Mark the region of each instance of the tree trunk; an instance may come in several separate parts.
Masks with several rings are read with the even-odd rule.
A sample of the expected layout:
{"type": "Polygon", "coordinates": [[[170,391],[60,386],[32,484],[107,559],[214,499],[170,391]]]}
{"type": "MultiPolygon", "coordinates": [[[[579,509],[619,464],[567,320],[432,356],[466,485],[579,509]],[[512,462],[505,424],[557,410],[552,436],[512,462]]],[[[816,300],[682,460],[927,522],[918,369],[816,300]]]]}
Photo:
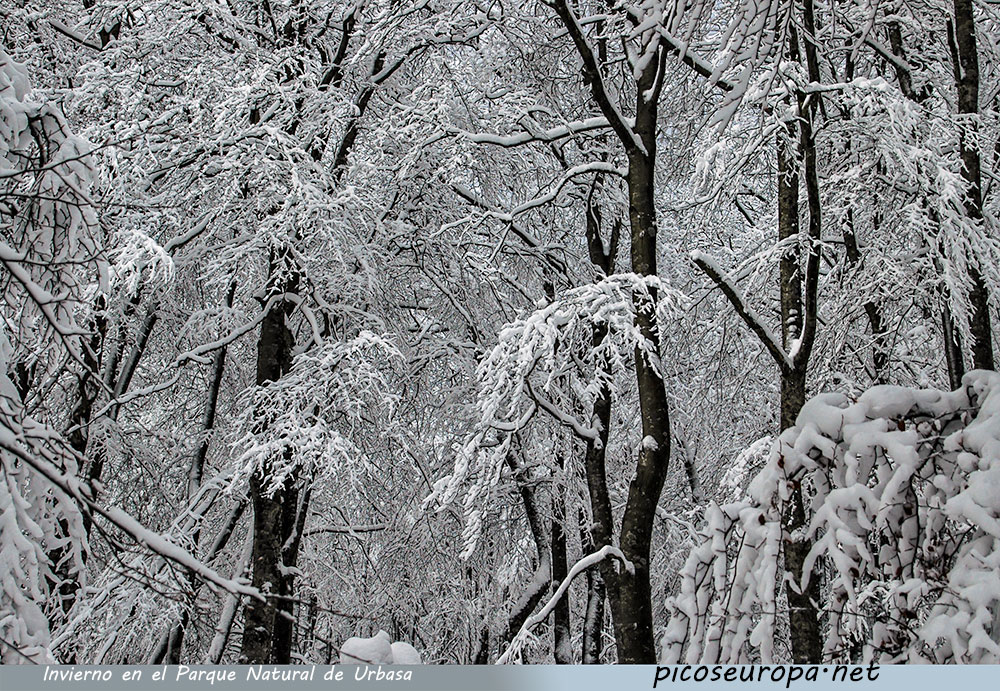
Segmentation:
{"type": "MultiPolygon", "coordinates": [[[[593,553],[600,546],[612,544],[614,529],[613,517],[606,476],[606,449],[611,421],[611,392],[605,384],[593,404],[592,418],[598,430],[598,440],[587,439],[584,466],[590,501],[592,522],[588,525],[585,513],[580,511],[581,543],[585,554],[593,553]]],[[[606,578],[613,581],[617,574],[610,560],[603,560],[597,569],[587,569],[587,603],[583,625],[582,660],[583,664],[599,664],[602,649],[605,605],[607,594],[606,578]]],[[[590,199],[588,205],[586,231],[591,262],[599,270],[598,274],[608,275],[614,272],[621,224],[615,222],[608,247],[604,245],[601,233],[601,217],[599,207],[590,199]]],[[[596,350],[608,335],[608,327],[602,323],[592,326],[592,344],[596,350]]],[[[610,380],[610,365],[606,360],[595,363],[605,381],[610,380]]]]}
{"type": "MultiPolygon", "coordinates": [[[[624,555],[634,565],[634,572],[619,571],[612,603],[619,662],[627,664],[652,664],[656,661],[650,576],[650,549],[656,509],[666,476],[670,452],[670,423],[664,382],[657,370],[659,363],[651,361],[636,348],[635,357],[643,440],[638,455],[635,476],[630,484],[620,535],[620,547],[624,555]]],[[[632,150],[629,155],[628,183],[630,204],[631,260],[633,272],[641,276],[656,276],[656,224],[653,194],[655,159],[655,108],[642,108],[635,127],[647,152],[632,150]]],[[[634,299],[637,326],[655,354],[659,353],[660,338],[654,310],[644,297],[636,295],[634,299]]],[[[640,101],[645,90],[640,79],[640,101]]],[[[649,297],[655,302],[655,290],[649,297]]]]}
{"type": "Polygon", "coordinates": [[[962,385],[962,379],[965,373],[965,369],[960,335],[956,328],[951,310],[945,298],[945,303],[942,309],[942,330],[945,355],[949,384],[952,390],[958,390],[962,385]]]}
{"type": "MultiPolygon", "coordinates": [[[[959,114],[978,114],[978,56],[971,0],[954,0],[955,24],[948,26],[957,91],[959,114]]],[[[977,267],[970,267],[970,276],[973,287],[969,297],[973,308],[970,326],[973,333],[973,366],[993,370],[991,333],[987,291],[977,267]]],[[[953,390],[959,388],[965,371],[962,342],[949,304],[950,294],[943,290],[942,334],[949,383],[953,390]]],[[[963,162],[962,174],[968,187],[965,203],[967,213],[973,222],[982,222],[981,174],[979,153],[963,131],[960,140],[960,152],[963,162]]],[[[898,64],[895,69],[900,88],[904,96],[915,103],[920,104],[933,94],[929,84],[923,86],[919,92],[914,89],[909,72],[898,64]]],[[[893,55],[908,64],[898,22],[892,20],[889,24],[890,45],[893,55]]],[[[938,214],[932,210],[934,221],[939,225],[938,214]]]]}
{"type": "MultiPolygon", "coordinates": [[[[600,569],[588,569],[586,573],[587,591],[587,601],[583,624],[582,649],[581,659],[583,664],[600,664],[602,646],[605,607],[606,589],[600,569]]],[[[585,554],[589,554],[595,551],[589,532],[585,527],[585,515],[582,509],[580,513],[581,537],[581,545],[585,554]]]]}
{"type": "MultiPolygon", "coordinates": [[[[653,362],[637,348],[634,355],[643,439],[622,520],[619,547],[634,567],[634,572],[604,566],[613,616],[619,663],[652,663],[656,661],[650,582],[650,546],[656,509],[665,479],[670,452],[670,430],[667,400],[664,383],[658,371],[660,340],[655,310],[656,292],[652,289],[649,296],[633,294],[637,328],[651,348],[653,362]]],[[[648,46],[655,52],[635,78],[635,118],[630,121],[623,118],[613,95],[605,89],[602,66],[574,13],[566,1],[552,3],[583,61],[583,77],[594,99],[622,144],[628,159],[627,177],[632,271],[639,276],[656,276],[657,229],[654,199],[658,102],[666,69],[667,48],[656,40],[648,46]]],[[[611,527],[610,518],[604,514],[607,489],[602,466],[592,478],[588,467],[588,482],[594,507],[595,545],[611,545],[611,535],[597,535],[611,527]]]]}
{"type": "MultiPolygon", "coordinates": [[[[290,584],[283,573],[283,546],[290,533],[289,512],[293,523],[298,500],[298,493],[293,479],[289,478],[271,493],[270,463],[254,472],[250,479],[250,492],[253,509],[252,585],[267,596],[265,601],[249,600],[245,611],[244,630],[240,660],[242,664],[285,664],[290,658],[290,650],[275,647],[279,597],[286,596],[290,584]]],[[[262,321],[257,350],[257,385],[263,385],[276,381],[291,368],[294,337],[286,322],[292,304],[280,299],[272,304],[262,321]]]]}
{"type": "MultiPolygon", "coordinates": [[[[240,603],[240,596],[234,593],[230,593],[227,598],[211,644],[205,660],[206,664],[218,665],[224,653],[240,603]]],[[[252,535],[248,535],[242,552],[233,573],[233,578],[245,577],[251,557],[253,540],[252,535]]]]}
{"type": "MultiPolygon", "coordinates": [[[[566,517],[565,512],[566,505],[564,493],[556,486],[553,495],[553,518],[551,527],[552,541],[552,582],[561,584],[568,575],[567,552],[567,542],[565,530],[566,517]]],[[[553,649],[554,659],[557,664],[573,664],[571,641],[570,614],[570,594],[568,590],[557,604],[553,612],[553,649]]]]}
{"type": "MultiPolygon", "coordinates": [[[[889,347],[888,338],[881,309],[873,299],[865,300],[863,307],[869,322],[873,340],[873,368],[872,379],[874,384],[888,384],[889,347]]],[[[848,211],[847,224],[843,232],[843,236],[847,259],[850,265],[856,269],[861,267],[862,259],[854,227],[853,211],[848,211]]],[[[879,224],[877,213],[873,224],[877,232],[879,224]]]]}
{"type": "MultiPolygon", "coordinates": [[[[963,178],[966,184],[965,211],[971,224],[982,225],[984,220],[983,211],[980,152],[978,148],[979,82],[978,52],[972,0],[954,0],[954,35],[957,52],[955,69],[958,95],[958,112],[963,118],[960,145],[963,178]]],[[[972,262],[968,268],[972,286],[969,296],[971,307],[970,324],[972,360],[974,368],[993,370],[994,364],[988,290],[979,266],[972,262]]]]}
{"type": "MultiPolygon", "coordinates": [[[[799,221],[799,162],[792,149],[793,125],[788,123],[787,139],[778,144],[778,173],[779,239],[789,242],[795,241],[794,251],[784,254],[781,270],[782,341],[792,363],[781,367],[780,427],[782,431],[792,426],[805,402],[808,367],[818,323],[818,289],[822,224],[814,125],[819,109],[819,93],[806,94],[800,93],[796,95],[798,110],[798,142],[803,166],[808,215],[807,246],[803,281],[799,221]]],[[[812,546],[811,540],[804,535],[807,519],[801,485],[794,481],[790,499],[783,516],[783,543],[793,662],[817,664],[822,661],[822,645],[818,578],[810,577],[806,592],[798,592],[804,574],[805,559],[812,546]]],[[[803,25],[808,35],[804,43],[807,70],[811,81],[817,83],[821,80],[813,37],[816,33],[812,0],[803,2],[803,25]]],[[[797,33],[792,29],[788,49],[790,59],[800,61],[797,33]]]]}
{"type": "Polygon", "coordinates": [[[276,664],[290,664],[295,640],[294,593],[294,575],[302,537],[311,497],[312,486],[311,480],[295,486],[295,500],[283,506],[282,560],[283,570],[280,588],[281,597],[277,603],[273,649],[272,656],[276,664]]]}
{"type": "Polygon", "coordinates": [[[522,478],[523,470],[516,462],[513,455],[508,455],[507,462],[512,470],[520,492],[525,510],[526,519],[536,547],[536,564],[533,574],[509,616],[505,642],[509,644],[517,634],[525,622],[545,595],[551,592],[552,578],[552,538],[549,527],[543,519],[543,512],[535,486],[528,483],[522,478]]]}
{"type": "MultiPolygon", "coordinates": [[[[822,644],[819,612],[816,605],[820,599],[818,578],[812,577],[805,592],[799,592],[798,585],[802,579],[806,557],[812,546],[811,541],[802,535],[807,523],[801,486],[795,481],[788,506],[783,515],[784,531],[783,542],[785,566],[790,582],[785,589],[789,604],[789,623],[794,662],[798,664],[819,664],[822,660],[822,644]]],[[[806,378],[804,369],[782,371],[781,388],[781,430],[791,427],[805,401],[805,390],[806,378]]]]}

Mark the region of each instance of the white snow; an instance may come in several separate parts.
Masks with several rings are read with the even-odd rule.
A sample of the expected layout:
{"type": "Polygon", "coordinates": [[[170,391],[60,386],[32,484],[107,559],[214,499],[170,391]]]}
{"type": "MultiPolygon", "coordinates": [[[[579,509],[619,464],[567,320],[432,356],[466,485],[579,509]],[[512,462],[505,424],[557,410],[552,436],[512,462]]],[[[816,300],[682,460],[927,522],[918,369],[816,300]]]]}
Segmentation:
{"type": "Polygon", "coordinates": [[[393,664],[412,665],[417,665],[422,664],[422,660],[418,651],[410,644],[402,641],[398,641],[391,644],[391,648],[393,660],[393,664]]]}
{"type": "Polygon", "coordinates": [[[351,637],[344,642],[340,649],[340,664],[392,664],[415,665],[422,664],[422,660],[418,651],[410,644],[402,641],[392,642],[389,634],[382,629],[371,638],[351,637]]]}
{"type": "Polygon", "coordinates": [[[390,635],[381,629],[375,636],[369,638],[351,637],[342,644],[340,651],[340,664],[376,664],[393,662],[393,655],[390,635]]]}

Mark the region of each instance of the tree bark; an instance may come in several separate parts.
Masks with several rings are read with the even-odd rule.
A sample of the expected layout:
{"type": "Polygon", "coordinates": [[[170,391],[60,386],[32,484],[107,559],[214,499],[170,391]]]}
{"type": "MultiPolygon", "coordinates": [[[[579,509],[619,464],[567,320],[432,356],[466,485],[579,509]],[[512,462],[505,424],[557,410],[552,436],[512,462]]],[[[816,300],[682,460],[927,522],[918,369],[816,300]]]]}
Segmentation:
{"type": "MultiPolygon", "coordinates": [[[[960,151],[962,162],[962,176],[966,184],[965,205],[966,215],[971,223],[980,225],[984,222],[983,209],[980,153],[978,147],[979,79],[978,50],[972,0],[954,0],[954,36],[957,52],[955,68],[958,97],[958,111],[963,120],[960,141],[960,151]]],[[[989,293],[976,257],[969,266],[969,275],[972,285],[969,296],[972,309],[970,316],[971,351],[973,366],[978,369],[994,370],[991,322],[989,308],[989,293]]]]}
{"type": "Polygon", "coordinates": [[[945,300],[942,310],[942,334],[944,345],[945,358],[950,388],[956,390],[962,387],[962,379],[965,373],[962,344],[960,335],[956,327],[950,307],[945,300]]]}
{"type": "MultiPolygon", "coordinates": [[[[563,582],[568,575],[567,552],[567,542],[565,529],[566,519],[566,506],[564,493],[557,485],[553,491],[553,517],[551,526],[552,544],[552,581],[557,584],[563,582]]],[[[571,644],[570,605],[570,593],[568,590],[553,609],[553,651],[554,659],[557,664],[573,664],[573,658],[571,644]]]]}
{"type": "MultiPolygon", "coordinates": [[[[808,367],[818,325],[818,292],[822,223],[814,124],[818,111],[818,94],[798,93],[799,146],[804,172],[808,220],[804,281],[800,281],[801,263],[799,243],[794,254],[783,260],[782,271],[781,299],[783,318],[788,309],[788,321],[782,328],[783,345],[791,360],[791,366],[782,365],[781,378],[780,426],[782,431],[792,426],[805,402],[808,367]]],[[[807,519],[801,484],[793,482],[791,497],[784,511],[783,545],[793,660],[797,664],[819,664],[823,653],[819,604],[819,580],[811,573],[808,587],[800,593],[799,586],[805,574],[805,559],[813,543],[804,535],[807,519]]],[[[790,239],[800,235],[798,220],[798,163],[787,143],[779,143],[779,237],[790,239]],[[790,175],[793,165],[797,174],[790,175]],[[782,179],[782,168],[787,176],[782,179]]],[[[810,81],[818,83],[820,78],[814,41],[815,29],[812,0],[805,0],[803,7],[803,23],[807,34],[805,42],[806,63],[810,81]]],[[[799,60],[798,37],[793,30],[790,37],[789,55],[792,60],[799,60]]]]}
{"type": "MultiPolygon", "coordinates": [[[[633,572],[604,566],[613,616],[619,663],[651,663],[656,661],[650,579],[650,548],[656,509],[666,476],[670,453],[670,424],[665,386],[659,371],[660,336],[655,311],[656,291],[651,289],[649,296],[633,294],[637,328],[647,342],[653,355],[648,357],[637,348],[634,354],[643,439],[622,520],[619,547],[634,567],[633,572]]],[[[552,3],[583,61],[583,77],[594,99],[622,144],[628,159],[627,181],[632,272],[640,276],[657,276],[657,229],[654,199],[658,102],[666,68],[667,47],[655,37],[654,56],[642,69],[635,80],[635,119],[631,122],[623,118],[613,96],[605,88],[601,65],[571,8],[565,0],[552,3]]],[[[592,494],[592,503],[603,514],[606,486],[600,488],[603,469],[588,482],[597,495],[592,494]]],[[[601,546],[612,544],[610,535],[596,535],[607,517],[595,511],[595,542],[602,536],[601,546]]]]}
{"type": "MultiPolygon", "coordinates": [[[[587,569],[586,573],[587,591],[587,600],[583,624],[582,649],[581,660],[583,664],[600,664],[603,640],[606,589],[600,569],[587,569]]],[[[581,509],[580,516],[582,552],[589,555],[595,551],[589,531],[585,529],[585,514],[581,509]]]]}
{"type": "Polygon", "coordinates": [[[508,618],[507,631],[504,640],[508,644],[520,630],[543,597],[550,593],[552,582],[552,558],[553,554],[551,528],[543,519],[543,510],[535,487],[522,479],[523,470],[517,463],[512,455],[508,455],[507,462],[513,472],[525,510],[526,519],[535,544],[536,552],[535,570],[508,618]]]}
{"type": "MultiPolygon", "coordinates": [[[[873,339],[873,374],[872,379],[874,384],[888,384],[889,349],[888,336],[881,310],[874,300],[869,299],[865,301],[863,308],[868,319],[873,339]]],[[[853,213],[848,211],[848,224],[844,231],[843,235],[848,262],[855,268],[859,268],[862,261],[861,255],[853,225],[853,213]]],[[[877,231],[878,225],[876,220],[875,225],[877,231]]]]}
{"type": "MultiPolygon", "coordinates": [[[[643,438],[636,465],[636,473],[630,485],[620,533],[620,548],[625,556],[634,566],[634,572],[619,570],[615,591],[611,598],[619,661],[625,664],[652,664],[656,661],[650,576],[650,549],[656,509],[665,479],[670,451],[670,424],[664,383],[656,368],[659,364],[651,362],[637,348],[634,356],[639,395],[641,425],[643,438]]],[[[630,152],[628,178],[633,272],[641,276],[656,276],[656,229],[653,199],[653,183],[655,152],[655,112],[644,111],[643,118],[637,117],[637,126],[648,153],[630,152]]],[[[637,326],[654,353],[659,353],[660,338],[654,310],[644,297],[634,296],[637,326]]],[[[655,292],[651,290],[650,298],[655,301],[655,292]]]]}
{"type": "MultiPolygon", "coordinates": [[[[253,543],[251,561],[252,585],[267,596],[265,601],[250,600],[245,610],[244,632],[240,657],[241,664],[286,664],[290,658],[290,650],[275,647],[280,599],[287,595],[292,582],[285,574],[283,547],[293,530],[298,499],[298,492],[294,479],[288,478],[272,492],[270,475],[271,465],[267,464],[251,475],[249,484],[253,511],[253,543]]],[[[257,349],[256,383],[259,387],[276,381],[291,368],[294,337],[286,321],[294,304],[285,300],[277,300],[268,309],[262,322],[257,349]]],[[[281,286],[275,293],[288,292],[290,286],[281,286]]],[[[276,272],[272,256],[272,276],[276,272]]]]}
{"type": "MultiPolygon", "coordinates": [[[[582,510],[580,521],[582,534],[581,541],[584,553],[593,553],[598,545],[612,544],[614,529],[613,516],[606,475],[606,448],[610,429],[612,408],[610,388],[603,385],[593,405],[592,418],[598,430],[598,438],[586,440],[584,467],[591,509],[591,522],[589,526],[582,510]]],[[[599,664],[603,640],[605,602],[607,595],[606,578],[613,581],[617,574],[610,560],[603,560],[597,569],[587,569],[587,605],[583,625],[582,660],[584,664],[599,664]]],[[[591,197],[588,201],[586,230],[590,259],[595,268],[605,275],[614,273],[621,224],[614,223],[609,245],[605,247],[602,237],[600,208],[591,197]]],[[[592,343],[596,351],[609,334],[606,324],[595,324],[592,328],[592,343]]],[[[595,363],[595,368],[601,370],[603,381],[608,381],[611,375],[610,362],[600,361],[595,363]]]]}

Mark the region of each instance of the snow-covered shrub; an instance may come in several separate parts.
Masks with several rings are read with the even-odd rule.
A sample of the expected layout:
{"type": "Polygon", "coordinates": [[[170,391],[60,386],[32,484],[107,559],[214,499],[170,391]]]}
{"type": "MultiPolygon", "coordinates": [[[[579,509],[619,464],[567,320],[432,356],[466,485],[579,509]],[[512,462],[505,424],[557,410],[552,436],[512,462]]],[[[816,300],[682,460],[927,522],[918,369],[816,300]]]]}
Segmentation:
{"type": "Polygon", "coordinates": [[[803,486],[809,505],[808,535],[813,542],[804,573],[824,579],[825,655],[829,660],[1000,663],[1000,374],[978,370],[965,375],[962,388],[950,393],[888,386],[873,387],[853,402],[841,394],[818,395],[803,407],[795,426],[783,432],[773,445],[768,463],[751,483],[746,500],[708,508],[701,544],[693,549],[683,570],[681,592],[666,602],[670,616],[661,655],[666,662],[771,662],[775,656],[776,619],[783,606],[778,582],[783,510],[795,483],[803,486]]]}

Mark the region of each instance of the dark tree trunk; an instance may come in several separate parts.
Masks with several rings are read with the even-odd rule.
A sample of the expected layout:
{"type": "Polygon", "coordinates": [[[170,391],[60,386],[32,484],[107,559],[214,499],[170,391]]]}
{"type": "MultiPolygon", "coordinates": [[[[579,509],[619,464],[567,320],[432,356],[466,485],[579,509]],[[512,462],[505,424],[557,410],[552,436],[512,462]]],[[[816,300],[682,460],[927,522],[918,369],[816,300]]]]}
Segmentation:
{"type": "MultiPolygon", "coordinates": [[[[551,529],[552,539],[552,580],[555,585],[561,583],[568,576],[567,551],[567,542],[565,530],[566,517],[565,512],[565,497],[558,487],[554,489],[553,504],[553,517],[551,529]]],[[[570,612],[570,593],[568,590],[558,602],[553,612],[553,649],[554,659],[557,664],[573,664],[573,657],[571,643],[570,612]]]]}
{"type": "MultiPolygon", "coordinates": [[[[819,111],[817,94],[801,94],[797,94],[799,146],[804,172],[808,218],[804,281],[802,277],[801,244],[797,241],[792,255],[784,254],[781,273],[782,341],[792,363],[781,365],[780,427],[782,431],[792,426],[805,402],[808,366],[818,324],[818,291],[822,224],[814,128],[814,122],[819,111]]],[[[789,502],[784,511],[783,545],[793,660],[797,663],[819,664],[822,660],[821,613],[819,607],[819,581],[815,574],[810,574],[809,585],[804,593],[798,590],[804,575],[805,559],[812,546],[812,541],[803,535],[807,522],[802,487],[794,481],[789,502]]],[[[787,141],[779,143],[779,201],[779,235],[781,239],[801,237],[798,218],[799,212],[798,161],[791,149],[791,124],[787,141]]],[[[819,83],[820,77],[815,48],[811,37],[815,35],[812,0],[805,0],[803,7],[804,27],[808,35],[805,42],[806,64],[811,81],[819,83]]],[[[788,57],[796,61],[800,60],[797,34],[791,31],[788,57]]]]}
{"type": "Polygon", "coordinates": [[[485,665],[489,663],[489,649],[490,631],[488,626],[483,626],[480,631],[477,651],[473,658],[473,664],[478,665],[485,665]]]}
{"type": "MultiPolygon", "coordinates": [[[[808,367],[818,325],[818,299],[821,238],[821,215],[813,121],[818,109],[816,103],[804,94],[797,94],[799,136],[797,144],[804,166],[809,217],[808,232],[803,239],[799,224],[799,159],[796,153],[795,125],[789,121],[777,138],[777,174],[778,237],[781,248],[780,275],[781,345],[777,345],[769,331],[747,307],[742,298],[716,267],[698,258],[694,261],[716,284],[773,357],[780,370],[780,429],[792,427],[805,401],[808,367]],[[802,245],[807,244],[805,262],[802,257],[802,245]]],[[[801,594],[791,587],[787,589],[791,610],[793,660],[798,663],[819,663],[822,655],[818,598],[809,595],[818,592],[818,582],[811,577],[808,593],[801,594]]],[[[806,519],[801,486],[793,484],[791,498],[783,516],[784,530],[783,545],[787,580],[797,584],[802,580],[805,557],[812,545],[802,534],[806,519]]],[[[789,60],[799,61],[797,41],[793,30],[788,49],[789,60]]],[[[810,58],[807,62],[812,72],[815,64],[810,58]]],[[[811,79],[818,82],[818,74],[811,79]]]]}
{"type": "MultiPolygon", "coordinates": [[[[106,348],[107,322],[103,312],[107,305],[102,296],[95,305],[94,333],[84,354],[86,369],[79,380],[77,401],[70,418],[71,425],[75,428],[68,436],[70,446],[82,456],[86,456],[88,465],[84,473],[85,481],[93,488],[101,479],[106,459],[106,450],[103,446],[90,444],[89,428],[92,423],[93,407],[101,390],[98,374],[101,367],[102,354],[106,348]]],[[[141,324],[130,354],[115,378],[115,367],[119,358],[113,354],[104,365],[105,371],[103,379],[104,386],[112,388],[111,395],[116,399],[126,393],[147,345],[150,335],[158,319],[158,304],[153,302],[141,324]]],[[[56,566],[55,572],[59,581],[59,589],[63,611],[68,612],[74,604],[79,587],[78,574],[68,572],[63,550],[56,550],[48,556],[56,566]]],[[[93,528],[93,518],[89,512],[83,514],[83,526],[88,536],[93,528]]],[[[121,407],[113,404],[107,414],[111,422],[116,421],[121,407]]],[[[132,306],[139,305],[139,295],[135,294],[132,301],[132,306]]]]}
{"type": "MultiPolygon", "coordinates": [[[[253,525],[253,544],[251,560],[252,585],[267,596],[266,601],[250,600],[245,608],[244,629],[240,660],[244,664],[284,664],[290,659],[290,650],[275,648],[280,598],[287,595],[289,580],[283,573],[283,546],[294,525],[289,525],[289,513],[293,524],[299,494],[292,478],[287,479],[275,491],[271,491],[270,466],[265,466],[252,474],[250,481],[250,494],[254,512],[253,525]]],[[[283,300],[277,300],[270,306],[262,322],[257,351],[257,385],[264,385],[276,381],[291,368],[294,339],[286,320],[292,305],[283,300]]]]}
{"type": "MultiPolygon", "coordinates": [[[[608,565],[604,567],[613,617],[619,663],[650,663],[656,662],[650,580],[650,548],[656,509],[665,479],[670,452],[670,429],[666,390],[656,362],[652,362],[637,349],[634,354],[643,440],[636,463],[635,475],[630,484],[620,532],[619,547],[635,569],[631,572],[608,565]]],[[[596,102],[625,149],[628,160],[629,227],[632,271],[640,276],[657,276],[657,229],[654,199],[658,102],[666,69],[667,48],[661,43],[635,80],[635,117],[633,122],[623,119],[613,96],[605,89],[602,67],[569,4],[564,0],[552,4],[583,60],[583,76],[596,102]]],[[[656,294],[652,289],[648,297],[638,293],[633,295],[637,326],[658,361],[661,339],[654,308],[656,294]]],[[[601,487],[604,471],[602,467],[595,477],[588,478],[594,508],[595,545],[611,545],[611,535],[597,535],[613,526],[605,513],[606,485],[601,487]]]]}
{"type": "MultiPolygon", "coordinates": [[[[600,664],[602,645],[605,609],[606,588],[600,569],[588,569],[586,573],[587,591],[587,599],[583,625],[582,648],[581,660],[583,664],[600,664]]],[[[581,533],[581,543],[584,553],[593,553],[595,549],[588,530],[582,527],[586,525],[584,513],[581,509],[580,515],[581,533]]]]}
{"type": "MultiPolygon", "coordinates": [[[[93,407],[101,389],[98,382],[101,354],[105,341],[107,322],[103,313],[106,303],[102,296],[95,301],[95,317],[91,324],[93,334],[83,353],[85,368],[77,377],[76,388],[76,401],[71,412],[69,421],[71,430],[67,437],[70,447],[82,457],[86,457],[89,439],[89,432],[93,407]]],[[[73,567],[68,548],[57,547],[46,555],[53,566],[53,583],[59,595],[61,612],[66,615],[72,608],[80,587],[79,574],[73,567]]],[[[83,514],[83,526],[89,536],[93,520],[89,512],[83,514]]],[[[21,396],[23,401],[28,390],[28,383],[25,379],[21,396]]],[[[65,534],[69,526],[60,521],[60,529],[65,534]]]]}
{"type": "MultiPolygon", "coordinates": [[[[670,425],[665,385],[656,368],[659,363],[652,362],[636,348],[635,359],[643,440],[638,456],[635,476],[630,484],[620,535],[620,547],[624,555],[634,566],[634,572],[620,569],[612,602],[619,662],[629,664],[651,664],[656,662],[650,577],[650,550],[656,509],[666,476],[670,453],[670,425]]],[[[654,99],[646,100],[644,95],[654,87],[653,80],[660,66],[656,64],[652,71],[648,70],[638,82],[636,132],[646,151],[633,148],[629,151],[628,181],[632,271],[641,276],[657,276],[657,230],[654,203],[654,185],[656,142],[656,108],[654,99]]],[[[644,296],[636,295],[634,299],[637,327],[656,355],[660,352],[660,337],[654,309],[644,296]]],[[[655,302],[656,294],[652,289],[650,299],[655,302]]]]}
{"type": "MultiPolygon", "coordinates": [[[[959,115],[971,117],[962,123],[962,132],[960,138],[960,151],[963,165],[962,175],[967,187],[965,198],[965,211],[970,221],[978,225],[984,222],[983,210],[980,154],[978,149],[979,79],[978,50],[972,0],[954,0],[954,38],[957,54],[955,61],[959,115]]],[[[968,267],[972,286],[969,296],[972,309],[970,317],[971,351],[973,366],[978,369],[994,370],[994,364],[988,290],[980,268],[977,264],[973,263],[968,267]]]]}
{"type": "MultiPolygon", "coordinates": [[[[796,243],[794,248],[786,248],[782,256],[780,293],[783,345],[787,351],[791,342],[803,336],[803,313],[801,268],[798,247],[798,184],[797,165],[792,154],[783,142],[779,142],[778,175],[779,240],[796,243]]],[[[799,663],[820,663],[822,654],[819,613],[810,596],[814,591],[818,594],[818,582],[814,577],[807,592],[801,593],[791,586],[786,589],[790,609],[789,618],[794,662],[799,663]]],[[[801,487],[796,484],[793,488],[790,507],[785,510],[783,546],[786,572],[792,584],[801,582],[806,556],[811,546],[809,542],[797,536],[805,523],[801,487]]],[[[780,395],[780,427],[782,431],[794,425],[806,397],[807,360],[794,361],[790,364],[781,364],[780,395]]]]}
{"type": "Polygon", "coordinates": [[[281,598],[277,603],[277,608],[272,656],[276,664],[290,664],[295,641],[294,592],[294,575],[311,497],[312,485],[309,480],[296,488],[295,501],[283,506],[283,519],[282,563],[285,568],[280,585],[281,598]]]}
{"type": "MultiPolygon", "coordinates": [[[[588,525],[585,513],[580,511],[581,541],[584,553],[591,553],[597,549],[596,545],[612,544],[614,529],[613,516],[606,478],[606,447],[610,430],[612,406],[610,389],[604,385],[593,405],[592,418],[598,429],[598,438],[586,440],[584,468],[590,501],[592,522],[588,525]]],[[[614,580],[617,574],[609,560],[603,560],[598,569],[587,569],[587,605],[583,624],[582,659],[583,664],[599,664],[603,640],[605,601],[607,594],[606,578],[614,580]]],[[[586,231],[591,262],[599,270],[598,275],[614,273],[621,224],[615,222],[608,247],[604,245],[601,233],[601,217],[599,207],[590,199],[588,205],[586,231]]],[[[608,327],[602,323],[592,326],[592,344],[596,350],[608,335],[608,327]]],[[[605,382],[611,378],[610,362],[601,361],[594,363],[605,382]]]]}
{"type": "MultiPolygon", "coordinates": [[[[801,486],[795,481],[789,504],[784,513],[784,536],[783,541],[785,568],[790,580],[786,590],[789,606],[789,622],[794,661],[798,664],[819,664],[822,660],[822,647],[820,615],[817,605],[820,600],[819,579],[813,574],[805,591],[800,593],[798,587],[804,572],[805,559],[812,546],[812,541],[801,536],[807,522],[801,486]]],[[[805,401],[805,370],[795,369],[782,373],[781,388],[781,425],[783,430],[792,425],[805,401]]]]}
{"type": "MultiPolygon", "coordinates": [[[[869,299],[865,301],[863,308],[868,319],[873,339],[873,370],[872,379],[875,384],[888,384],[889,350],[888,335],[880,307],[874,300],[869,299]]],[[[848,261],[854,268],[860,268],[862,258],[853,226],[853,213],[848,212],[848,226],[844,231],[844,242],[848,261]]],[[[876,230],[878,225],[876,220],[876,230]]]]}
{"type": "Polygon", "coordinates": [[[692,502],[696,505],[701,505],[706,503],[705,496],[698,476],[696,464],[696,451],[690,447],[687,441],[679,436],[675,435],[674,443],[676,449],[680,452],[681,458],[691,495],[692,502]]]}
{"type": "Polygon", "coordinates": [[[960,335],[956,328],[951,310],[946,300],[942,310],[942,332],[944,344],[945,358],[950,386],[952,390],[958,390],[962,385],[962,379],[965,373],[962,347],[960,335]]]}
{"type": "Polygon", "coordinates": [[[520,493],[525,510],[526,519],[535,544],[536,556],[535,571],[509,615],[505,642],[509,644],[517,634],[545,595],[551,593],[552,575],[552,558],[553,554],[551,528],[542,517],[544,513],[536,487],[523,477],[524,471],[517,463],[513,455],[508,455],[506,460],[512,471],[520,493]]]}
{"type": "MultiPolygon", "coordinates": [[[[874,299],[867,299],[863,307],[869,322],[873,340],[872,353],[873,368],[872,379],[875,384],[888,384],[888,371],[890,356],[888,338],[881,308],[874,299]]],[[[843,234],[847,262],[856,272],[860,269],[863,262],[856,231],[853,209],[847,211],[847,221],[843,234]]],[[[892,50],[902,50],[902,42],[898,22],[890,22],[889,33],[892,50]]],[[[905,93],[913,91],[908,70],[897,69],[901,90],[905,93]]],[[[849,81],[855,79],[855,63],[851,53],[846,57],[845,78],[849,81]]],[[[872,225],[876,237],[881,223],[881,213],[876,209],[873,213],[872,225]]],[[[851,108],[845,108],[842,115],[847,119],[851,118],[851,108]]],[[[850,149],[852,141],[848,140],[845,145],[850,149]]],[[[878,163],[878,170],[882,170],[882,165],[878,163]]]]}

